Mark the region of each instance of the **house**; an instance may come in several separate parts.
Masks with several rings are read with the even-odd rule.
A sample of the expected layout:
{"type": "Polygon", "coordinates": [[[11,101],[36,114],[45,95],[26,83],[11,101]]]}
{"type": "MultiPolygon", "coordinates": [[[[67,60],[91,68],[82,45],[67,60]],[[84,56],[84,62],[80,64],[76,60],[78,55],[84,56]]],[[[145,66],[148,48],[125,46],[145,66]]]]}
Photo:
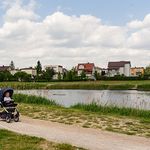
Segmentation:
{"type": "Polygon", "coordinates": [[[128,77],[129,75],[130,77],[130,73],[131,65],[130,61],[118,61],[116,62],[109,62],[108,65],[108,76],[113,77],[116,75],[123,75],[128,77]]]}
{"type": "Polygon", "coordinates": [[[11,67],[10,66],[6,66],[2,65],[4,66],[0,66],[0,72],[9,71],[11,71],[11,67]]]}
{"type": "Polygon", "coordinates": [[[90,79],[94,77],[95,67],[94,63],[81,63],[77,65],[77,72],[79,77],[83,71],[84,73],[85,71],[86,77],[90,79]]]}
{"type": "Polygon", "coordinates": [[[30,75],[32,76],[36,76],[37,74],[37,70],[35,68],[31,67],[27,68],[24,68],[20,69],[20,71],[25,72],[30,75]]]}
{"type": "Polygon", "coordinates": [[[95,69],[96,72],[100,75],[102,75],[102,68],[96,66],[95,69]]]}
{"type": "Polygon", "coordinates": [[[134,67],[132,68],[131,68],[130,72],[131,70],[131,76],[137,76],[144,75],[144,67],[134,67]]]}
{"type": "Polygon", "coordinates": [[[108,72],[108,69],[104,68],[101,68],[101,75],[103,76],[107,76],[108,72]]]}
{"type": "Polygon", "coordinates": [[[20,70],[18,69],[12,69],[14,70],[10,70],[10,73],[13,75],[18,72],[20,72],[20,70]]]}
{"type": "Polygon", "coordinates": [[[59,65],[48,65],[44,67],[46,71],[47,68],[50,68],[54,70],[55,74],[53,75],[53,79],[56,80],[59,78],[59,74],[62,80],[63,76],[64,71],[63,73],[64,69],[63,66],[59,65]]]}

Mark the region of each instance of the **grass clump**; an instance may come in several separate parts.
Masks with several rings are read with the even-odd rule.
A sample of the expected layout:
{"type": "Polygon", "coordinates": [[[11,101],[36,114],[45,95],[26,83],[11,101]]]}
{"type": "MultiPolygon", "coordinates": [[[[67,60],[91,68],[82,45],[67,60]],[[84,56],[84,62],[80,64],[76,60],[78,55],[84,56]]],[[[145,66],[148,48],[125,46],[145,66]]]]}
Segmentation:
{"type": "Polygon", "coordinates": [[[15,99],[15,101],[20,103],[35,104],[48,105],[55,106],[59,106],[55,101],[46,99],[47,98],[36,96],[31,95],[29,96],[30,95],[20,94],[15,94],[13,98],[15,99]]]}
{"type": "Polygon", "coordinates": [[[78,109],[86,111],[95,112],[105,114],[111,114],[123,116],[137,117],[141,118],[150,119],[150,111],[146,110],[141,110],[130,108],[121,108],[114,106],[103,106],[96,104],[98,103],[92,102],[94,103],[86,104],[82,104],[80,103],[73,106],[71,106],[71,108],[78,109]]]}

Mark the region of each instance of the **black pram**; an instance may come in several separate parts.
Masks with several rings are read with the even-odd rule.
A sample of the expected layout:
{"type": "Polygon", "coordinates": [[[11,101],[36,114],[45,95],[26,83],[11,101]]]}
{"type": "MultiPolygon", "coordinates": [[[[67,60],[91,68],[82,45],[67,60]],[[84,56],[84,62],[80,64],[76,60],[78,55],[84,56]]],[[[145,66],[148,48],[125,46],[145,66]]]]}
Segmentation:
{"type": "Polygon", "coordinates": [[[10,96],[11,99],[13,95],[13,89],[11,88],[6,88],[1,90],[0,91],[0,105],[2,109],[2,111],[0,113],[0,118],[4,119],[4,121],[5,119],[7,123],[10,123],[12,119],[16,122],[20,121],[19,120],[19,112],[16,107],[17,107],[17,104],[13,102],[15,101],[5,102],[4,100],[5,94],[8,92],[10,96]]]}

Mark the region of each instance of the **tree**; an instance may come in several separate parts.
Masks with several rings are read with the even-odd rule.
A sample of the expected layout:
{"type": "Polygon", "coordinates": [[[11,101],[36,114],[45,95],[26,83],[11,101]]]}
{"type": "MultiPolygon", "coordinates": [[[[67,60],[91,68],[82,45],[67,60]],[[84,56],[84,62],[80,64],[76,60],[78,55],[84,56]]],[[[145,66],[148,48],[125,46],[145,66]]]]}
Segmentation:
{"type": "Polygon", "coordinates": [[[94,73],[94,76],[97,81],[98,80],[99,80],[101,76],[100,73],[99,74],[96,70],[94,73]]]}
{"type": "Polygon", "coordinates": [[[67,72],[66,76],[66,80],[70,81],[74,80],[73,79],[72,71],[71,70],[67,72]]]}
{"type": "Polygon", "coordinates": [[[150,64],[149,67],[148,65],[144,71],[144,75],[146,76],[150,76],[150,64]]]}
{"type": "Polygon", "coordinates": [[[51,81],[52,80],[54,75],[55,75],[54,69],[52,68],[46,68],[46,71],[43,72],[42,77],[43,79],[47,81],[51,81]]]}
{"type": "Polygon", "coordinates": [[[15,68],[14,62],[12,61],[11,60],[10,66],[13,71],[15,68]]]}
{"type": "Polygon", "coordinates": [[[37,73],[38,75],[42,73],[42,66],[40,61],[38,59],[36,67],[37,73]]]}
{"type": "Polygon", "coordinates": [[[82,71],[80,75],[80,76],[82,80],[86,78],[86,75],[84,71],[82,71]]]}
{"type": "Polygon", "coordinates": [[[31,75],[30,75],[25,72],[20,72],[22,71],[15,73],[14,76],[15,80],[20,81],[31,81],[31,75]]]}

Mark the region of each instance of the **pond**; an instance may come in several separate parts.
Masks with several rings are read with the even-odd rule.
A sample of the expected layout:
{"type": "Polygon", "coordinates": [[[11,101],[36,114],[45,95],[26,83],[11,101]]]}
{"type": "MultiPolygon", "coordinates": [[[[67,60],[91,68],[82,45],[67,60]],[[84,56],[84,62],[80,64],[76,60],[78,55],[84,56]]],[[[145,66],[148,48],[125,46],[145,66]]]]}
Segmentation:
{"type": "Polygon", "coordinates": [[[45,97],[51,100],[53,100],[62,105],[66,107],[77,104],[78,103],[83,103],[85,104],[95,102],[101,105],[124,107],[128,107],[140,109],[150,110],[150,92],[141,91],[131,90],[19,90],[14,92],[19,93],[30,95],[33,95],[45,97]]]}

